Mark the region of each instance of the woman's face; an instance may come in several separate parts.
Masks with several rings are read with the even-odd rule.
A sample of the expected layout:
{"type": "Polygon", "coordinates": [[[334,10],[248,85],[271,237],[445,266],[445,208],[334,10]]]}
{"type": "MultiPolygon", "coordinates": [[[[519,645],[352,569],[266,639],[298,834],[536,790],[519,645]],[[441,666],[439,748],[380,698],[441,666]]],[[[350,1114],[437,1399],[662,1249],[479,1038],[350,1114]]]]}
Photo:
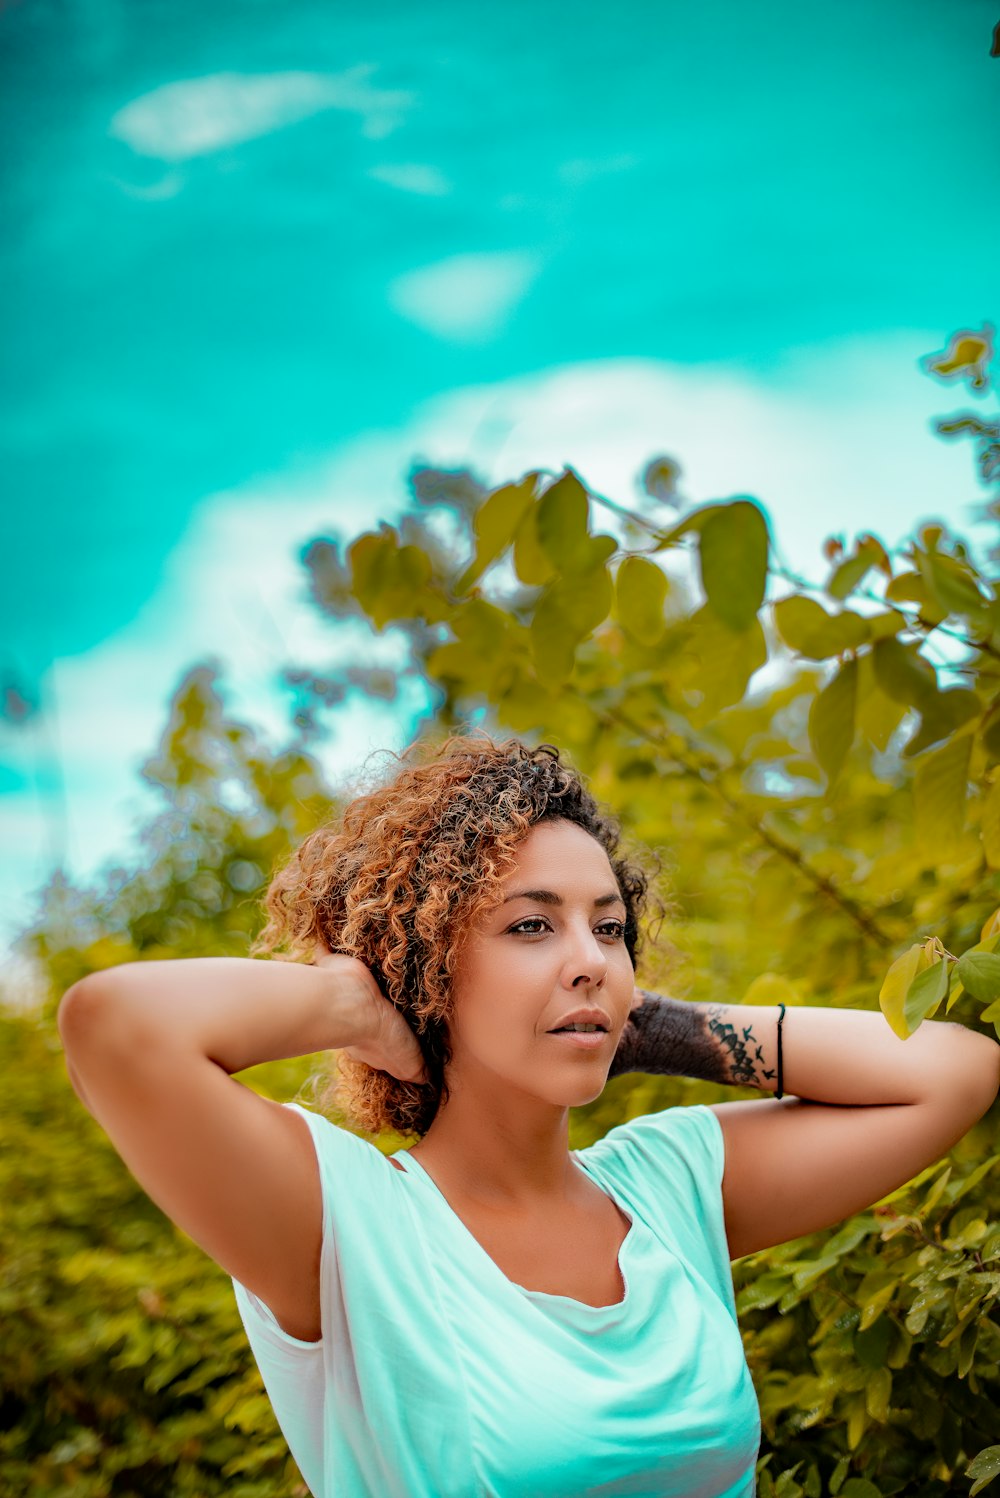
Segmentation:
{"type": "Polygon", "coordinates": [[[575,824],[556,819],[535,825],[519,846],[516,867],[504,882],[504,902],[481,919],[461,950],[453,987],[454,1009],[449,1028],[452,1053],[448,1082],[481,1087],[495,1081],[560,1106],[579,1106],[601,1094],[633,999],[635,974],[624,941],[625,906],[606,852],[592,836],[575,824]],[[585,1042],[551,1032],[577,1009],[594,1009],[607,1029],[603,1035],[588,1035],[585,1042]]]}

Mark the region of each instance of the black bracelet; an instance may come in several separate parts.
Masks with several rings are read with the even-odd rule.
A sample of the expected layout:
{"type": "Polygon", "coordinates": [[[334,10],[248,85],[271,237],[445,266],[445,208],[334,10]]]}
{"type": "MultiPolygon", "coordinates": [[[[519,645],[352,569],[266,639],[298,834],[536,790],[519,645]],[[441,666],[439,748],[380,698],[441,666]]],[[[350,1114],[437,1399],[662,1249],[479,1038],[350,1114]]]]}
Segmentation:
{"type": "Polygon", "coordinates": [[[780,1013],[777,1024],[777,1081],[776,1098],[780,1099],[783,1095],[782,1058],[782,1024],[785,1012],[785,1004],[779,1004],[780,1013]]]}

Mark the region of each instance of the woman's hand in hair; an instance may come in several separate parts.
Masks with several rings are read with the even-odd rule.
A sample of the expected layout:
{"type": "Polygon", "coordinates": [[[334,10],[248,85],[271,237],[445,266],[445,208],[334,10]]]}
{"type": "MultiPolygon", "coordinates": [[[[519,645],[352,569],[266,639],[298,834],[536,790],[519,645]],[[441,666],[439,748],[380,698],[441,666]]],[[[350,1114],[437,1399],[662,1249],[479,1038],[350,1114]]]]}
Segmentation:
{"type": "Polygon", "coordinates": [[[331,952],[326,946],[318,946],[312,964],[330,970],[340,980],[345,995],[358,1004],[364,1038],[342,1048],[348,1056],[403,1081],[426,1085],[429,1081],[422,1053],[416,1036],[400,1012],[382,993],[369,968],[357,958],[331,952]]]}

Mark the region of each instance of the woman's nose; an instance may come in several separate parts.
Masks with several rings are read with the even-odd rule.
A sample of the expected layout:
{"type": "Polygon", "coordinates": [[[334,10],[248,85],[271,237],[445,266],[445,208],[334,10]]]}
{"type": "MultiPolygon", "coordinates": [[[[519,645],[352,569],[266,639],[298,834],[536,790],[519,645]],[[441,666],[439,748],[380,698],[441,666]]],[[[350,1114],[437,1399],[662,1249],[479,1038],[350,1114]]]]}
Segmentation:
{"type": "Polygon", "coordinates": [[[597,985],[603,983],[608,968],[606,951],[592,931],[588,928],[582,932],[574,933],[572,951],[567,962],[566,974],[569,987],[597,985]]]}

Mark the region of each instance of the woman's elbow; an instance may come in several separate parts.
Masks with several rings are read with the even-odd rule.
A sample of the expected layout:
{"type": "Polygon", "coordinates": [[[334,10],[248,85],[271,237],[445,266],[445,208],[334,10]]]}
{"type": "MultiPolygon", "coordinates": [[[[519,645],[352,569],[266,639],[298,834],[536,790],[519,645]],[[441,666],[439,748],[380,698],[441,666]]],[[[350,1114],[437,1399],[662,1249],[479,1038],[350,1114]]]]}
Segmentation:
{"type": "Polygon", "coordinates": [[[57,1026],[64,1050],[68,1053],[70,1046],[77,1042],[82,1032],[90,1028],[95,1014],[107,990],[106,973],[99,971],[85,976],[73,984],[64,994],[59,1004],[56,1015],[57,1026]]]}
{"type": "Polygon", "coordinates": [[[948,1090],[952,1097],[960,1097],[966,1100],[976,1121],[989,1110],[1000,1091],[1000,1044],[990,1036],[955,1022],[945,1022],[949,1028],[957,1031],[955,1063],[948,1071],[948,1090]]]}

